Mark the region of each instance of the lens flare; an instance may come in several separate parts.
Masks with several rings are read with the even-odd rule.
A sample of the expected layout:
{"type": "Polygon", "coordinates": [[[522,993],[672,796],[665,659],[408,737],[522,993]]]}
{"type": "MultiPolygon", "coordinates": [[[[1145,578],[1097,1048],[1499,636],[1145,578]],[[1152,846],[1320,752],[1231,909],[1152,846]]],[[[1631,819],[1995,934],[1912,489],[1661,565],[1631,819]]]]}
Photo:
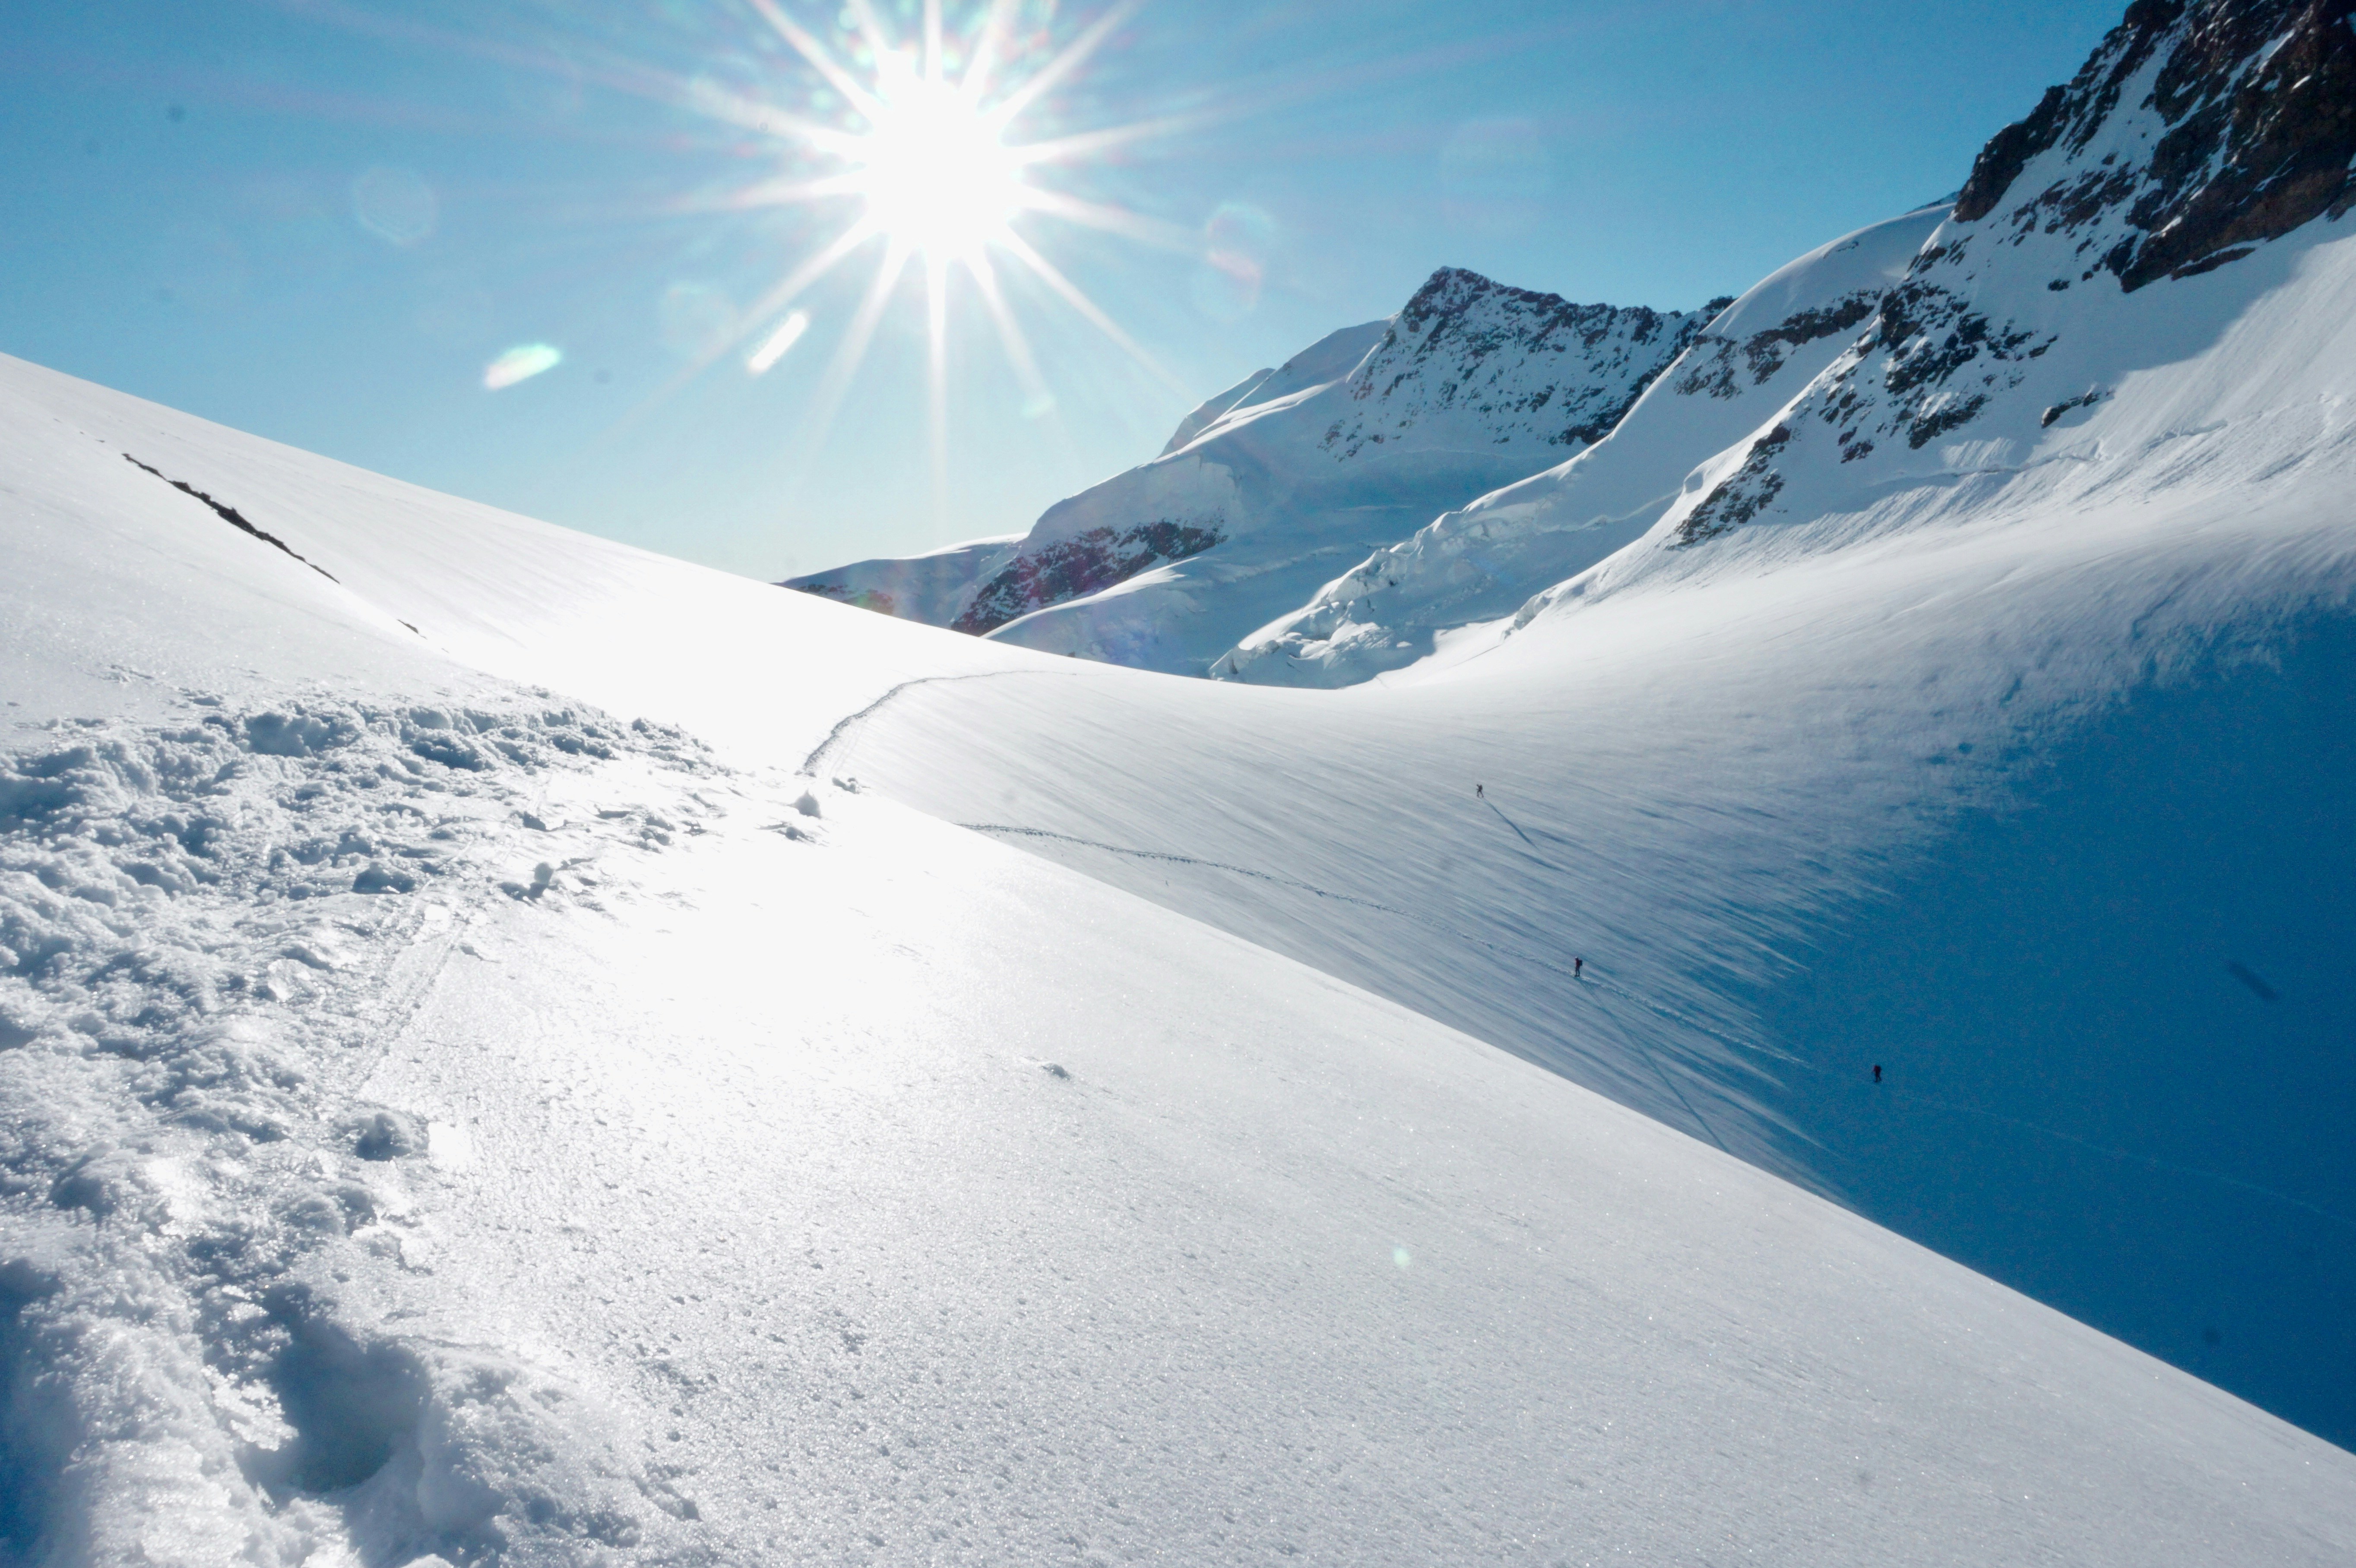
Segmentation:
{"type": "Polygon", "coordinates": [[[746,358],[746,371],[757,378],[771,369],[807,331],[810,318],[806,311],[798,309],[791,312],[769,336],[746,358]]]}
{"type": "Polygon", "coordinates": [[[483,386],[489,390],[504,389],[538,376],[560,364],[563,357],[561,350],[547,344],[530,344],[510,348],[495,358],[484,370],[483,386]]]}

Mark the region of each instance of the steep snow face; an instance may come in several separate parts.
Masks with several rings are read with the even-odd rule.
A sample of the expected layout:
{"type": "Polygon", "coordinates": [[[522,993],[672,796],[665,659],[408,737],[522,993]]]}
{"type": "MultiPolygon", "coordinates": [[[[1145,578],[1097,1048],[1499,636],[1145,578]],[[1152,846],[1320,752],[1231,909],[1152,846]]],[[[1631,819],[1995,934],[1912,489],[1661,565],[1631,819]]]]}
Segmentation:
{"type": "Polygon", "coordinates": [[[1762,410],[1778,409],[1854,340],[1944,213],[1928,208],[1822,246],[1769,276],[1710,323],[1600,441],[1563,463],[1446,514],[1323,588],[1308,604],[1257,631],[1213,664],[1211,675],[1270,684],[1344,686],[1430,655],[1440,634],[1471,623],[1509,615],[1531,596],[1638,539],[1672,503],[1697,466],[1756,427],[1762,410]]]}
{"type": "MultiPolygon", "coordinates": [[[[1052,662],[658,559],[425,493],[0,360],[0,1563],[51,1568],[821,1563],[868,1561],[1430,1563],[1496,1558],[1694,1560],[1740,1548],[1808,1563],[2232,1561],[2338,1564],[2356,1551],[2356,1459],[1831,1205],[1425,1019],[1122,893],[909,812],[837,775],[884,698],[1001,685],[1296,702],[1301,698],[1052,662]],[[210,505],[121,460],[126,449],[214,498],[210,505]],[[498,677],[560,671],[564,696],[498,677]]],[[[1614,1021],[1563,1009],[1561,1028],[1598,1055],[1622,1048],[1614,1021]]]]}
{"type": "Polygon", "coordinates": [[[819,595],[898,618],[933,625],[948,625],[958,618],[979,584],[997,572],[1014,557],[1023,539],[1020,534],[966,542],[913,557],[871,559],[819,572],[784,580],[778,586],[819,595]]]}
{"type": "Polygon", "coordinates": [[[1037,649],[1197,675],[1251,627],[1301,599],[1338,567],[1469,497],[1599,441],[1705,325],[1712,310],[1686,314],[1581,305],[1443,268],[1392,321],[1336,334],[1286,367],[1189,417],[1200,431],[1157,460],[1050,509],[1015,559],[979,590],[957,625],[1037,649]]]}
{"type": "Polygon", "coordinates": [[[2344,401],[2356,387],[2349,212],[2356,153],[2356,44],[2349,5],[2214,0],[2205,5],[2137,4],[2072,81],[1988,144],[1955,208],[1882,304],[1873,329],[1778,415],[1718,458],[1639,549],[1525,608],[1520,618],[1649,573],[1716,570],[1757,549],[1811,549],[1892,528],[2129,487],[2143,492],[2273,485],[2297,468],[2349,462],[2344,401]]]}

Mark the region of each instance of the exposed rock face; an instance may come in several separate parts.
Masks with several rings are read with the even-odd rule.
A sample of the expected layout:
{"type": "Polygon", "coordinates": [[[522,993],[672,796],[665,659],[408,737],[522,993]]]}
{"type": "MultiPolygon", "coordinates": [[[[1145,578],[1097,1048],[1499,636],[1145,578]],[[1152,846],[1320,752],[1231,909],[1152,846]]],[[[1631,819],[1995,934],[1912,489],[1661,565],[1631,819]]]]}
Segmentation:
{"type": "Polygon", "coordinates": [[[951,626],[979,636],[1033,609],[1085,595],[1124,581],[1157,563],[1198,554],[1220,542],[1219,532],[1167,518],[1118,532],[1103,526],[1019,556],[985,583],[951,626]]]}
{"type": "Polygon", "coordinates": [[[1396,318],[1388,334],[1350,379],[1350,411],[1331,423],[1318,445],[1343,460],[1410,430],[1421,420],[1448,411],[1476,416],[1500,446],[1521,439],[1560,449],[1591,444],[1607,435],[1655,377],[1678,357],[1731,296],[1690,314],[1573,304],[1558,295],[1504,286],[1466,270],[1444,267],[1432,275],[1396,318]]]}
{"type": "Polygon", "coordinates": [[[979,584],[989,580],[1015,554],[1020,537],[1001,537],[971,541],[916,557],[872,559],[785,581],[778,585],[890,616],[944,626],[964,612],[979,584]]]}
{"type": "Polygon", "coordinates": [[[1792,431],[1780,423],[1755,442],[1734,478],[1719,485],[1687,516],[1674,537],[1677,543],[1688,544],[1717,536],[1751,520],[1781,492],[1784,482],[1772,464],[1775,455],[1792,440],[1792,431]]]}
{"type": "Polygon", "coordinates": [[[1982,153],[1954,209],[1958,220],[1977,223],[2021,196],[2020,178],[2031,160],[2057,145],[2083,154],[2156,56],[2165,54],[2142,101],[2167,127],[2141,160],[2115,154],[2036,191],[1998,219],[2013,230],[2076,231],[2125,205],[2127,229],[2088,271],[2114,272],[2130,293],[2163,277],[2191,276],[2243,256],[2254,242],[2277,238],[2321,215],[2341,216],[2356,199],[2356,31],[2350,25],[2356,0],[2137,0],[2070,85],[2051,89],[2029,118],[2001,132],[1982,153]]]}
{"type": "Polygon", "coordinates": [[[831,582],[802,583],[789,581],[779,584],[890,616],[898,614],[897,601],[889,591],[873,587],[855,588],[846,584],[831,582]]]}
{"type": "MultiPolygon", "coordinates": [[[[2033,379],[2053,379],[2035,363],[2062,348],[2062,359],[2099,360],[2104,351],[2094,340],[2070,347],[2089,318],[2070,293],[2114,278],[2123,294],[2214,272],[2316,220],[2336,220],[2356,204],[2356,0],[2136,0],[2070,84],[2050,90],[2033,112],[1988,142],[1944,228],[1880,304],[1869,334],[1789,411],[1785,441],[1756,443],[1680,521],[1665,542],[1675,548],[1700,544],[1774,510],[1794,469],[1830,445],[1842,465],[1893,450],[1911,453],[1962,432],[1976,440],[2010,438],[2012,394],[2033,379]]],[[[2083,379],[2034,400],[2035,430],[2104,399],[2083,379]]]]}
{"type": "Polygon", "coordinates": [[[1740,337],[1705,332],[1695,339],[1694,352],[1682,363],[1672,385],[1679,396],[1708,395],[1727,400],[1740,395],[1744,386],[1762,387],[1774,379],[1795,349],[1844,332],[1854,332],[1874,311],[1883,293],[1879,288],[1853,292],[1830,304],[1799,311],[1773,325],[1740,337]]]}

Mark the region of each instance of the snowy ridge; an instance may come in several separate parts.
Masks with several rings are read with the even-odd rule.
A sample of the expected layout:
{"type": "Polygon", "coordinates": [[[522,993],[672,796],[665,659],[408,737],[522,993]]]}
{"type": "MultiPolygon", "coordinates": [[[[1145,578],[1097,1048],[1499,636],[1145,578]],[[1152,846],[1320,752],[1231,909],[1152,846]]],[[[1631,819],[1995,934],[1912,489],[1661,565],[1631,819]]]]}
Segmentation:
{"type": "Polygon", "coordinates": [[[1319,448],[1344,462],[1386,442],[1416,445],[1553,446],[1575,451],[1601,441],[1725,300],[1687,315],[1568,303],[1554,295],[1505,287],[1461,269],[1447,268],[1428,281],[1348,380],[1349,407],[1320,436],[1319,448]]]}
{"type": "Polygon", "coordinates": [[[1601,438],[1712,315],[1574,305],[1556,296],[1501,286],[1461,269],[1440,269],[1393,320],[1336,335],[1237,395],[1190,440],[1151,463],[1049,509],[1016,559],[979,590],[957,625],[1037,649],[1196,675],[1239,635],[1332,574],[1333,565],[1450,506],[1601,438]]]}
{"type": "Polygon", "coordinates": [[[1440,632],[1511,613],[1537,591],[1592,564],[1642,535],[1670,504],[1695,467],[1755,427],[1762,407],[1778,407],[1849,344],[1941,218],[1928,208],[1833,241],[1778,270],[1711,321],[1667,372],[1651,384],[1601,440],[1562,464],[1449,512],[1323,588],[1310,603],[1257,631],[1212,666],[1213,676],[1291,685],[1341,686],[1429,656],[1440,632]]]}

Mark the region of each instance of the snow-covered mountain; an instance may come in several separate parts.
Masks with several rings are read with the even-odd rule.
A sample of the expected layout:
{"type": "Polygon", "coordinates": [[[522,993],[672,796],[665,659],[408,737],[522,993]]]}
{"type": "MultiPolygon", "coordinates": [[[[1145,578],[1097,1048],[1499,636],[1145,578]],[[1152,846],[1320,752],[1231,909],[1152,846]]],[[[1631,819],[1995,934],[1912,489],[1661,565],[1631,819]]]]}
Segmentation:
{"type": "Polygon", "coordinates": [[[1725,302],[1688,314],[1580,305],[1443,268],[1393,318],[1333,333],[1279,368],[1256,374],[1191,411],[1160,457],[1051,507],[1008,557],[969,546],[945,556],[869,562],[790,580],[786,585],[841,598],[890,594],[894,613],[1032,647],[1150,668],[1199,674],[1242,635],[1301,600],[1344,566],[1449,507],[1599,441],[1725,302]]]}
{"type": "Polygon", "coordinates": [[[1946,211],[1943,206],[1901,217],[1825,245],[1770,275],[1710,322],[1665,375],[1655,379],[1608,434],[1562,463],[1443,515],[1322,588],[1309,603],[1255,631],[1213,665],[1214,677],[1295,685],[1344,685],[1430,656],[1441,631],[1513,613],[1536,592],[1596,562],[1641,536],[1674,501],[1691,470],[1756,427],[1763,411],[1778,409],[1851,343],[1946,211]]]}
{"type": "MultiPolygon", "coordinates": [[[[1944,518],[2068,507],[2126,493],[2221,496],[2345,463],[2350,388],[2343,220],[2356,199],[2356,127],[2346,106],[2356,91],[2356,45],[2346,4],[2136,4],[2070,84],[2051,89],[2031,116],[1991,140],[1954,206],[1839,355],[1772,411],[1684,475],[1674,498],[1593,532],[1598,548],[1643,538],[1629,549],[1558,552],[1544,565],[1574,569],[1552,585],[1509,569],[1485,578],[1486,560],[1518,565],[1530,534],[1582,516],[1579,464],[1486,497],[1340,580],[1303,610],[1272,624],[1217,667],[1248,678],[1325,683],[1354,679],[1429,653],[1441,632],[1495,615],[1516,589],[1535,593],[1510,619],[1458,633],[1452,654],[1467,657],[1554,605],[1603,593],[1644,576],[1753,569],[1760,560],[1944,518]]],[[[1646,406],[1625,427],[1631,435],[1655,422],[1646,406]]],[[[1648,474],[1656,485],[1685,453],[1648,474]]]]}
{"type": "MultiPolygon", "coordinates": [[[[1339,691],[1163,678],[830,604],[415,489],[3,358],[0,368],[0,1563],[5,1567],[1173,1561],[2344,1563],[2356,1558],[2356,1456],[2276,1417],[2356,1437],[2356,1170],[2348,1153],[2356,983],[2356,238],[2344,220],[2349,5],[2139,0],[2078,81],[2003,137],[1876,312],[1804,386],[1723,333],[1749,422],[1629,547],[1410,667],[1339,691]],[[2023,206],[2101,172],[2096,209],[2023,206]]],[[[1351,385],[1374,340],[1204,411],[1179,459],[1351,385]]]]}
{"type": "Polygon", "coordinates": [[[2148,493],[2266,486],[2298,470],[2346,463],[2345,399],[2356,385],[2349,342],[2345,217],[2356,199],[2356,37],[2347,0],[2211,0],[2206,4],[2136,4],[2073,80],[1988,144],[1954,206],[1856,343],[1772,420],[1713,460],[1645,542],[1573,595],[1652,571],[1684,571],[1676,557],[1743,532],[1843,516],[1865,522],[1960,506],[1979,511],[2123,485],[2148,493]]]}

